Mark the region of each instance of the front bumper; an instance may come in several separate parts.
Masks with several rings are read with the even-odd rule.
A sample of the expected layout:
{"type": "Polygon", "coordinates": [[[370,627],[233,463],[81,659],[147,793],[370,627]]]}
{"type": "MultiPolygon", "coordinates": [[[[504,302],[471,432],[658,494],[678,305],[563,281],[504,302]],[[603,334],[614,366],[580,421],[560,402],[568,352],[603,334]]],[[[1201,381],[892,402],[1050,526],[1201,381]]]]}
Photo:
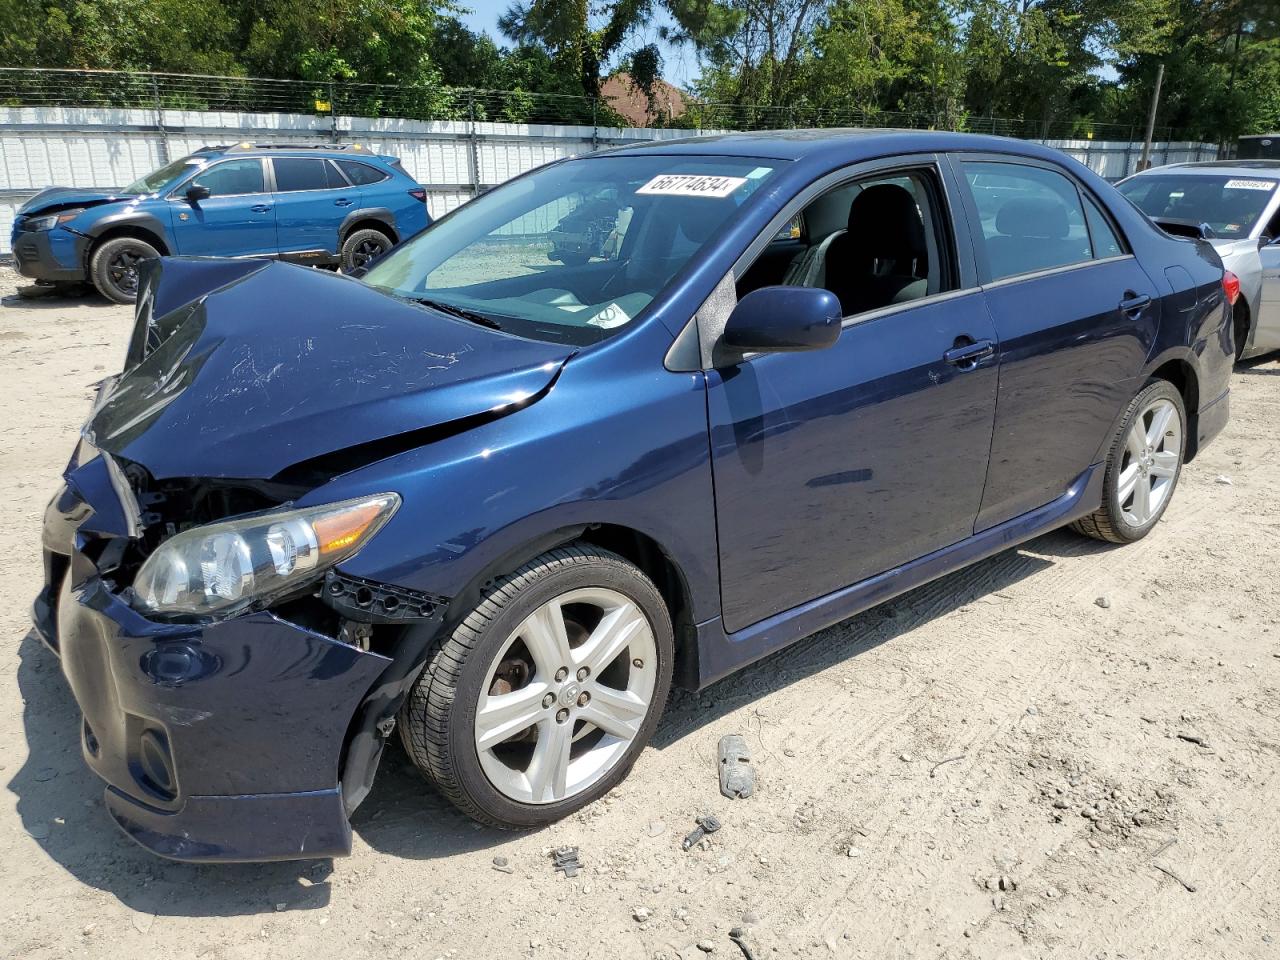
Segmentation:
{"type": "Polygon", "coordinates": [[[86,279],[87,252],[92,239],[62,228],[40,231],[27,231],[16,228],[11,236],[11,248],[16,271],[24,277],[51,282],[80,282],[86,279]]]}
{"type": "Polygon", "coordinates": [[[389,662],[388,658],[345,644],[264,611],[204,626],[155,623],[139,614],[120,598],[91,558],[103,556],[104,537],[90,530],[95,512],[70,483],[51,503],[44,518],[45,583],[33,611],[38,634],[60,657],[69,685],[83,713],[82,748],[85,761],[107,784],[105,802],[112,819],[132,838],[158,855],[182,860],[229,861],[314,858],[349,854],[352,837],[339,776],[344,743],[357,712],[389,662]]]}

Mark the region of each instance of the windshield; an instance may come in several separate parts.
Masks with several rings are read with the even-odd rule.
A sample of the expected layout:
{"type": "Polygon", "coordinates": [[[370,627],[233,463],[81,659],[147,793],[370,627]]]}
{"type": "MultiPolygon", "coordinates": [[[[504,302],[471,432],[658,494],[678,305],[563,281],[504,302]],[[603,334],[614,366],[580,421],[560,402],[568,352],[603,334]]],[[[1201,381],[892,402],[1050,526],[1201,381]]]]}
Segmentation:
{"type": "Polygon", "coordinates": [[[1263,213],[1276,187],[1276,180],[1261,178],[1169,173],[1134,177],[1118,185],[1119,190],[1151,218],[1182,221],[1196,225],[1207,224],[1216,236],[1222,238],[1242,238],[1248,236],[1263,213]]]}
{"type": "Polygon", "coordinates": [[[206,158],[190,156],[172,162],[140,178],[122,189],[121,194],[141,195],[158,192],[167,185],[185,174],[189,171],[204,164],[206,158]]]}
{"type": "Polygon", "coordinates": [[[703,156],[626,155],[580,159],[550,166],[497,188],[469,202],[372,266],[363,281],[386,293],[423,302],[521,336],[580,344],[602,340],[634,320],[776,169],[753,159],[703,156]]]}

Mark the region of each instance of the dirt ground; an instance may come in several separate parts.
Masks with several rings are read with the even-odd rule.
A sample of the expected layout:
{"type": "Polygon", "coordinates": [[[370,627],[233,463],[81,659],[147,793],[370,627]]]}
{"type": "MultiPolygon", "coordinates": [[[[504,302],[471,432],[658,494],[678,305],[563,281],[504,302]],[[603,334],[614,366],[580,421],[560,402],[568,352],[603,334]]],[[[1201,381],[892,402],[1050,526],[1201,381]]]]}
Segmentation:
{"type": "Polygon", "coordinates": [[[628,781],[605,800],[548,830],[521,836],[481,829],[451,810],[420,781],[397,746],[355,820],[355,850],[350,860],[199,868],[155,859],[114,830],[101,807],[101,787],[79,758],[77,711],[54,660],[28,630],[28,606],[39,585],[39,522],[87,409],[91,384],[120,364],[132,312],[97,299],[17,301],[12,272],[0,270],[0,539],[11,545],[0,571],[0,634],[8,641],[0,677],[0,957],[27,960],[68,957],[191,958],[641,958],[744,957],[728,931],[741,925],[754,957],[965,958],[1270,958],[1280,953],[1280,780],[1280,361],[1256,362],[1235,375],[1230,428],[1185,472],[1166,520],[1141,544],[1117,549],[1057,531],[819,634],[697,696],[679,694],[628,781]],[[716,742],[730,731],[748,736],[761,782],[754,798],[729,802],[717,794],[716,742]],[[681,853],[680,840],[700,811],[715,812],[725,825],[705,848],[681,853]],[[577,844],[586,870],[572,881],[552,871],[548,849],[577,844]]]}

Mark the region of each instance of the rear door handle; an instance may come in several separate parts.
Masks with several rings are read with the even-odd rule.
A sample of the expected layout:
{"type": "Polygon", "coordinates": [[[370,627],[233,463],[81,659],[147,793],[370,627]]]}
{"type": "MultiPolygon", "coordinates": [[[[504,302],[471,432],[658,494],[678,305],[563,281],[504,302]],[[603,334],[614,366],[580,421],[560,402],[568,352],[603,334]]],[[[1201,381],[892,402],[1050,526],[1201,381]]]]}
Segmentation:
{"type": "Polygon", "coordinates": [[[1137,295],[1132,295],[1132,292],[1128,292],[1125,299],[1121,300],[1118,307],[1121,312],[1128,313],[1133,313],[1138,311],[1147,306],[1151,301],[1151,297],[1145,294],[1137,295]]]}
{"type": "Polygon", "coordinates": [[[989,340],[981,340],[956,346],[946,351],[943,355],[943,359],[946,363],[958,366],[964,369],[971,369],[981,360],[991,356],[994,352],[994,343],[989,340]]]}
{"type": "Polygon", "coordinates": [[[258,213],[263,213],[271,211],[272,206],[268,204],[257,204],[250,207],[251,211],[258,213]]]}
{"type": "Polygon", "coordinates": [[[334,201],[335,206],[344,207],[350,206],[354,202],[349,199],[341,198],[334,201]]]}

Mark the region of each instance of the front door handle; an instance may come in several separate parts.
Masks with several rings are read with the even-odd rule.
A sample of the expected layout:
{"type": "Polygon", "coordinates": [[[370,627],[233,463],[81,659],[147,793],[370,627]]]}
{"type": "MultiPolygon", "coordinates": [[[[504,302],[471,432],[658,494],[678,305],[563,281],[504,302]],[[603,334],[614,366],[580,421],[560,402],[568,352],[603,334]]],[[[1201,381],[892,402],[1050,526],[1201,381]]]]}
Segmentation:
{"type": "Polygon", "coordinates": [[[1124,299],[1122,299],[1118,305],[1119,311],[1126,313],[1135,313],[1148,305],[1151,301],[1151,296],[1144,294],[1135,294],[1131,291],[1127,291],[1124,299]]]}
{"type": "Polygon", "coordinates": [[[341,198],[334,201],[334,206],[345,207],[352,205],[353,201],[349,199],[345,198],[341,198]]]}
{"type": "Polygon", "coordinates": [[[268,204],[257,204],[250,207],[252,212],[261,213],[271,212],[272,206],[268,204]]]}
{"type": "MultiPolygon", "coordinates": [[[[957,342],[957,345],[943,354],[943,360],[962,369],[971,369],[976,366],[978,362],[994,354],[994,343],[988,339],[963,343],[957,342]]],[[[968,340],[968,338],[958,338],[958,340],[968,340]]]]}

